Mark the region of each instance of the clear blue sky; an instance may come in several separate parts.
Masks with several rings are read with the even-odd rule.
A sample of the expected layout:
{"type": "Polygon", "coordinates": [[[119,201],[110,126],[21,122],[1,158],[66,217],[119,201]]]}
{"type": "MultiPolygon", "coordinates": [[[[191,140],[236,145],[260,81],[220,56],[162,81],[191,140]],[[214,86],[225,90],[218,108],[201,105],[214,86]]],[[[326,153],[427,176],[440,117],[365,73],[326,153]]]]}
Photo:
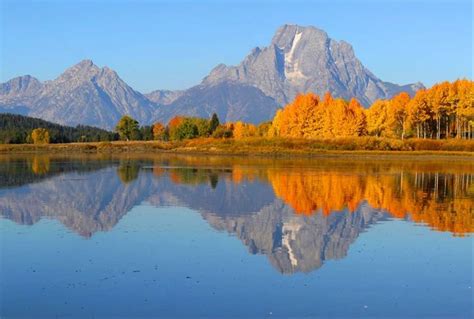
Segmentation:
{"type": "Polygon", "coordinates": [[[471,0],[379,1],[374,0],[356,1],[191,1],[98,1],[43,1],[1,0],[0,83],[19,75],[30,74],[44,80],[54,79],[66,68],[85,58],[91,59],[99,66],[106,65],[116,70],[123,79],[138,91],[146,92],[156,89],[182,89],[197,84],[217,63],[238,64],[254,46],[267,46],[277,27],[286,23],[315,26],[324,29],[333,39],[351,42],[361,62],[381,79],[402,84],[419,81],[429,85],[439,81],[465,77],[472,78],[472,20],[473,12],[471,0]]]}

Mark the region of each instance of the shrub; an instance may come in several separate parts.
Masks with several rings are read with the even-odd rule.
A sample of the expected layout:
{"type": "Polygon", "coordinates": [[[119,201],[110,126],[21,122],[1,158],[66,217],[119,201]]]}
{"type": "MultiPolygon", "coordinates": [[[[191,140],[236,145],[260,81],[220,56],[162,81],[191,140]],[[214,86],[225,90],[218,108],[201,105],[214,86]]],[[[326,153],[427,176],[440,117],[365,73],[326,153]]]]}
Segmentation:
{"type": "Polygon", "coordinates": [[[233,134],[231,129],[226,127],[227,126],[219,125],[215,130],[213,134],[212,133],[212,137],[217,138],[230,138],[234,135],[233,134]]]}
{"type": "Polygon", "coordinates": [[[199,134],[198,128],[191,118],[186,118],[175,128],[170,132],[171,133],[171,139],[176,140],[191,139],[197,137],[199,134]]]}
{"type": "Polygon", "coordinates": [[[35,128],[31,133],[31,139],[34,144],[49,144],[50,140],[50,136],[48,130],[47,130],[43,128],[35,128]]]}

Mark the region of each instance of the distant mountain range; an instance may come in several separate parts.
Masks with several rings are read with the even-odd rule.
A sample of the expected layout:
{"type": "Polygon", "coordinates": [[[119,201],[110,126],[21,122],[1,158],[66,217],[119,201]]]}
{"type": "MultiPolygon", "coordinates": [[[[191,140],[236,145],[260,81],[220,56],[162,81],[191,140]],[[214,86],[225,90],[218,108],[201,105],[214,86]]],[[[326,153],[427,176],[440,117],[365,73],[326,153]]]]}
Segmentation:
{"type": "Polygon", "coordinates": [[[66,125],[86,124],[109,129],[113,128],[123,114],[127,114],[143,122],[148,122],[152,118],[157,105],[143,95],[130,87],[118,76],[116,72],[106,67],[100,69],[89,60],[84,60],[68,69],[55,80],[42,83],[30,76],[25,76],[13,79],[0,86],[0,107],[3,112],[21,113],[66,125]]]}
{"type": "Polygon", "coordinates": [[[83,124],[112,129],[122,115],[128,114],[143,124],[150,124],[156,121],[166,122],[176,115],[210,117],[215,111],[223,122],[241,120],[254,123],[270,120],[278,108],[291,101],[297,94],[311,91],[321,95],[328,91],[335,96],[346,98],[357,97],[362,104],[368,106],[377,99],[389,98],[398,92],[405,91],[411,94],[424,86],[420,83],[410,84],[402,86],[380,80],[361,64],[355,55],[351,45],[343,41],[334,41],[323,31],[314,27],[305,27],[294,25],[284,25],[278,29],[269,46],[264,48],[256,48],[237,66],[217,65],[199,85],[180,91],[158,90],[145,94],[135,91],[122,80],[115,71],[107,67],[99,68],[90,60],[85,60],[69,68],[55,80],[42,82],[29,75],[18,77],[0,85],[0,111],[34,116],[62,124],[71,125],[83,124]]]}

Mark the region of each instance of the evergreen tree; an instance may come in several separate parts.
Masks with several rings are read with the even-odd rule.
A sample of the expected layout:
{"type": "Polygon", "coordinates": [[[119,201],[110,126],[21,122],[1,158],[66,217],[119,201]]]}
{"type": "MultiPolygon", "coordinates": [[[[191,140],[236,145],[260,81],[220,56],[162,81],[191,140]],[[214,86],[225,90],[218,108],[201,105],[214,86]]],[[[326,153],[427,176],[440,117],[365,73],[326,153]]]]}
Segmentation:
{"type": "Polygon", "coordinates": [[[219,126],[220,122],[216,113],[213,113],[213,114],[210,120],[209,127],[209,134],[212,135],[217,128],[219,126]]]}

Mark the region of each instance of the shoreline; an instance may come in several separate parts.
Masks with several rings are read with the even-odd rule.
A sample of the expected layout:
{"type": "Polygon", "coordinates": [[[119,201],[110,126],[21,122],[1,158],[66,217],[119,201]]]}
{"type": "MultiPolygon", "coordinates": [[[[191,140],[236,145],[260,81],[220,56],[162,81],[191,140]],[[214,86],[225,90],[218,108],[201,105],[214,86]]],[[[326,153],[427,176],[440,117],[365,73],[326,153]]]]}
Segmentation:
{"type": "MultiPolygon", "coordinates": [[[[428,149],[412,150],[368,149],[352,144],[337,144],[341,141],[328,142],[305,140],[278,140],[274,141],[261,138],[250,138],[252,139],[234,140],[197,139],[191,140],[166,142],[156,141],[125,141],[103,142],[93,142],[54,144],[0,144],[0,155],[41,154],[103,154],[152,153],[162,153],[192,155],[233,156],[252,156],[278,158],[299,157],[305,158],[322,157],[346,157],[350,156],[387,157],[449,157],[470,158],[474,157],[473,151],[443,149],[439,150],[428,149]]],[[[462,141],[464,148],[467,144],[470,150],[474,147],[474,141],[462,141]]],[[[443,146],[449,143],[456,145],[459,141],[439,142],[443,146]]]]}

